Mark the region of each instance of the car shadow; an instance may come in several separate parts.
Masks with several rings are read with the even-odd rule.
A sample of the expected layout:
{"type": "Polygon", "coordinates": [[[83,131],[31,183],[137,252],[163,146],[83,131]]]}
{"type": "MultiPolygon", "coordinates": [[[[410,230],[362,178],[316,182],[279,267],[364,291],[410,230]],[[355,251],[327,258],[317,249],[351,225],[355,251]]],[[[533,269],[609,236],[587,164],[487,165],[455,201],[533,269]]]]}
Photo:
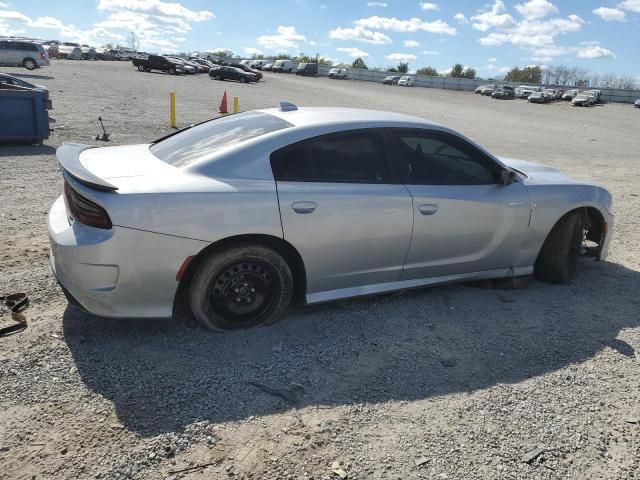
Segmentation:
{"type": "Polygon", "coordinates": [[[49,145],[41,144],[34,144],[30,142],[15,142],[0,142],[0,146],[2,149],[2,153],[0,156],[27,156],[50,155],[55,155],[56,150],[57,149],[49,145]]]}
{"type": "Polygon", "coordinates": [[[640,273],[612,263],[585,262],[574,281],[566,285],[551,285],[532,281],[527,288],[515,290],[480,289],[461,284],[293,309],[283,321],[272,327],[222,334],[210,333],[179,320],[110,320],[89,315],[69,306],[63,317],[64,335],[82,380],[88,388],[113,402],[120,421],[128,429],[145,436],[180,430],[196,420],[218,422],[267,415],[296,408],[423,399],[435,396],[484,389],[500,383],[516,383],[588,360],[607,347],[628,358],[637,355],[632,346],[617,337],[622,329],[640,326],[639,307],[640,273]]]}
{"type": "Polygon", "coordinates": [[[11,73],[11,75],[20,78],[40,79],[43,80],[52,80],[56,78],[54,77],[53,77],[45,75],[34,74],[18,73],[11,73]]]}

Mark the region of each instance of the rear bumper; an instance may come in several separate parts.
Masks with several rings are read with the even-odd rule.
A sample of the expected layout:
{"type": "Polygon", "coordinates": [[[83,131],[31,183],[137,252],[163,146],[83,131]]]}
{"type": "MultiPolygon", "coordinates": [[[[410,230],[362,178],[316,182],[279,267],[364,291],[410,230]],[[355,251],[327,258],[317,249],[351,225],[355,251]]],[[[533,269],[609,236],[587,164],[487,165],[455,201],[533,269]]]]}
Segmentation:
{"type": "Polygon", "coordinates": [[[67,296],[85,310],[93,314],[106,317],[171,317],[177,285],[176,274],[186,258],[197,254],[208,243],[115,226],[110,230],[94,228],[77,223],[69,224],[63,198],[59,197],[51,208],[48,220],[48,227],[51,247],[50,258],[52,270],[67,296]]]}

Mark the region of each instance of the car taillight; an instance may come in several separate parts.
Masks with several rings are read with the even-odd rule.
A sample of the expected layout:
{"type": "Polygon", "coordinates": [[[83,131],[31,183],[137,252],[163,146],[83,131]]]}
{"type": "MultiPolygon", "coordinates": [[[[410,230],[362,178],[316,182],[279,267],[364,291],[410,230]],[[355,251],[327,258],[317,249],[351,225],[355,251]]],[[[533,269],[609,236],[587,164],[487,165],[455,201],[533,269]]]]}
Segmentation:
{"type": "Polygon", "coordinates": [[[46,52],[42,51],[41,50],[40,55],[41,59],[46,59],[46,52]]]}
{"type": "Polygon", "coordinates": [[[64,187],[64,193],[70,213],[76,221],[95,228],[108,229],[112,228],[112,223],[106,211],[100,206],[82,196],[72,189],[66,181],[64,187]]]}

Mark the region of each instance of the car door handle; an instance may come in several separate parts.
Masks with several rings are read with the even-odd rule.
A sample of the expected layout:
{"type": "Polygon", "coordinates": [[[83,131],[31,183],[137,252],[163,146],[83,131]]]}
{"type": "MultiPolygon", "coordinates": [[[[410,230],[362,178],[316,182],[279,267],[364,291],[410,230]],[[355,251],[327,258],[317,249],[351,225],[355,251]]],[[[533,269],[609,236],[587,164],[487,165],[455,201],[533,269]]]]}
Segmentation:
{"type": "Polygon", "coordinates": [[[422,204],[419,206],[419,210],[422,215],[432,215],[436,213],[438,209],[438,205],[434,204],[422,204]]]}
{"type": "Polygon", "coordinates": [[[299,201],[292,203],[292,207],[295,212],[301,214],[308,214],[314,212],[317,207],[316,202],[310,201],[299,201]]]}

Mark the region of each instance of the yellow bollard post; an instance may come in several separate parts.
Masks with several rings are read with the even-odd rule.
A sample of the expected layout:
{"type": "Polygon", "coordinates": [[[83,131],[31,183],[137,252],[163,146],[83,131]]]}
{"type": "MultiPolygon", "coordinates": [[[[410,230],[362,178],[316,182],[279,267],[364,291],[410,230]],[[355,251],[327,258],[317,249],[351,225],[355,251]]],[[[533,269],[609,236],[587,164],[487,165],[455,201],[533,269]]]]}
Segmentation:
{"type": "Polygon", "coordinates": [[[238,113],[239,111],[239,100],[237,96],[234,96],[233,103],[233,111],[234,113],[238,113]]]}
{"type": "Polygon", "coordinates": [[[170,92],[170,122],[171,128],[177,128],[176,125],[176,109],[175,100],[176,96],[175,92],[170,92]]]}

